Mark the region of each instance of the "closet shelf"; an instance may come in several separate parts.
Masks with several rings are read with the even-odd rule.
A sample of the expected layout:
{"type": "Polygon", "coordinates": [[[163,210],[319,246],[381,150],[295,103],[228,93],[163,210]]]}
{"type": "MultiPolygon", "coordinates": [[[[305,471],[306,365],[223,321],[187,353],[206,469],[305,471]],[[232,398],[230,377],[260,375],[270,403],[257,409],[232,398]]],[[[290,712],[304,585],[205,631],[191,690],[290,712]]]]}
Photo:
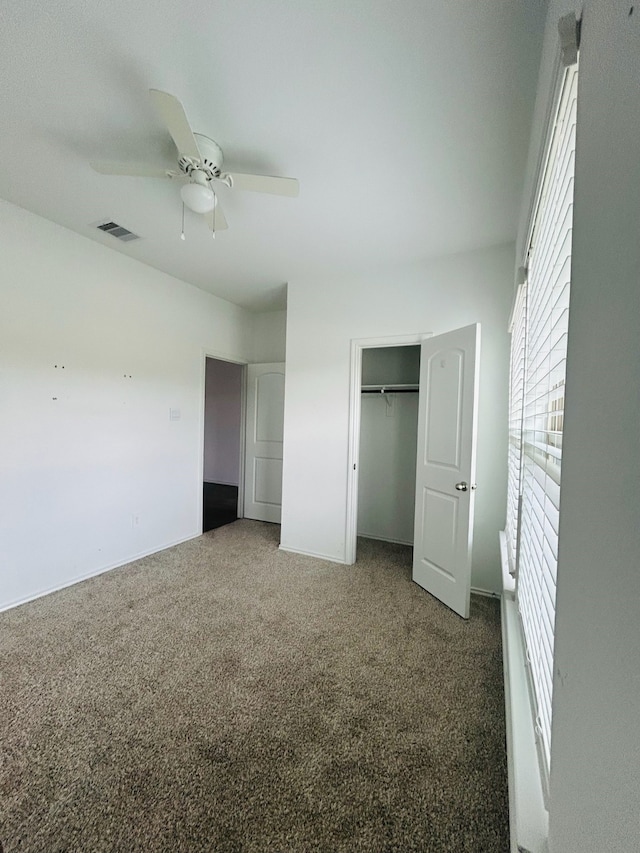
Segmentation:
{"type": "Polygon", "coordinates": [[[415,392],[419,391],[419,384],[399,384],[394,384],[363,385],[361,389],[362,393],[392,393],[415,392]]]}

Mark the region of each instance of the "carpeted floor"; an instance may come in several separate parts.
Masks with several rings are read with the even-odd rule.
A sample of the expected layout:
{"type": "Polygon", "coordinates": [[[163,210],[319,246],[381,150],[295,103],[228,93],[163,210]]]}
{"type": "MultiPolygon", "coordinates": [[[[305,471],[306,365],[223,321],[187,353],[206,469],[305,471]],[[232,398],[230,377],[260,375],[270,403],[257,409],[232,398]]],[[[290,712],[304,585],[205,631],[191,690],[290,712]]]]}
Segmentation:
{"type": "Polygon", "coordinates": [[[413,851],[507,853],[508,814],[499,610],[497,601],[473,596],[470,621],[463,621],[411,582],[410,548],[361,540],[356,566],[348,567],[278,551],[279,527],[245,520],[0,615],[0,837],[5,853],[103,853],[205,853],[409,853],[413,851]]]}

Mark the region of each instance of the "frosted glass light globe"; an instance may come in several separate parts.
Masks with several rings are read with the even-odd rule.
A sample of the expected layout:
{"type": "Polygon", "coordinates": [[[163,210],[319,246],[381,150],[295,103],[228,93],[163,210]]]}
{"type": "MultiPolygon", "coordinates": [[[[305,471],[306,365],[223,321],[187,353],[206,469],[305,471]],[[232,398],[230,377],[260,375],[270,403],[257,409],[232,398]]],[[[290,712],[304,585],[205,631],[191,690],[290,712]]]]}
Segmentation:
{"type": "Polygon", "coordinates": [[[214,210],[216,203],[216,198],[214,193],[210,187],[197,183],[187,183],[181,189],[181,197],[185,205],[194,212],[200,214],[204,214],[214,210]]]}

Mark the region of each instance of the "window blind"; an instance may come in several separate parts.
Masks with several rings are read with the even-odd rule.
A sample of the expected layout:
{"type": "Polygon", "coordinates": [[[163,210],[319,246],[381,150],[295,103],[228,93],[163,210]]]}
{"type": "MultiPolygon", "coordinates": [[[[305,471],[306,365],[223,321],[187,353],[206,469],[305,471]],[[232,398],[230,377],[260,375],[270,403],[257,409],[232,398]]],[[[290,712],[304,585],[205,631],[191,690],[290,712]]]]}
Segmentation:
{"type": "Polygon", "coordinates": [[[516,594],[524,636],[536,709],[536,727],[547,772],[550,758],[558,526],[570,282],[577,81],[577,64],[566,70],[534,220],[528,258],[528,275],[525,295],[516,307],[512,332],[509,479],[507,534],[508,550],[517,567],[516,594]],[[521,419],[521,435],[518,426],[518,413],[521,419]]]}
{"type": "Polygon", "coordinates": [[[522,472],[522,422],[524,407],[524,387],[526,336],[526,282],[519,286],[510,323],[511,341],[509,401],[507,510],[505,533],[510,574],[515,574],[517,562],[518,529],[520,516],[522,472]]]}

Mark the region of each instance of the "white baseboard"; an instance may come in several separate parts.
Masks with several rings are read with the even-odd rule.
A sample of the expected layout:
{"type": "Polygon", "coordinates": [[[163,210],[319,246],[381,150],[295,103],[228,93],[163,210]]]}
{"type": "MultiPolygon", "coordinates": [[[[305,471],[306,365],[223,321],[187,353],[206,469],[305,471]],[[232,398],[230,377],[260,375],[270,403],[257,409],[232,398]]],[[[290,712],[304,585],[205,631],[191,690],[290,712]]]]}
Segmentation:
{"type": "Polygon", "coordinates": [[[124,566],[135,561],[162,551],[201,536],[201,531],[193,534],[152,549],[137,553],[124,560],[101,567],[62,583],[44,589],[19,599],[0,605],[0,612],[6,611],[82,582],[91,578],[124,566]]]}
{"type": "Polygon", "coordinates": [[[362,532],[358,532],[357,536],[363,538],[395,544],[404,545],[408,546],[413,547],[413,541],[400,540],[398,539],[384,537],[377,535],[370,534],[362,532]]]}
{"type": "Polygon", "coordinates": [[[279,549],[285,552],[311,557],[344,565],[346,564],[345,560],[337,557],[315,552],[307,551],[293,548],[280,544],[279,549]]]}

